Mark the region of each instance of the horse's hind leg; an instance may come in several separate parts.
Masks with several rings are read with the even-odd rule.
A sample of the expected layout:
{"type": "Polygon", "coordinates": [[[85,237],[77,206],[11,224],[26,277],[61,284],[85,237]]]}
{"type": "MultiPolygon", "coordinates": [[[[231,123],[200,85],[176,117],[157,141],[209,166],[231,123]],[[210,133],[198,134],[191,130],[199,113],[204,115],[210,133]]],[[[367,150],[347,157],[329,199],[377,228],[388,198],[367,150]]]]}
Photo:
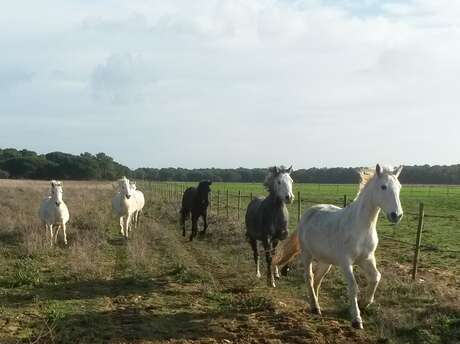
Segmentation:
{"type": "Polygon", "coordinates": [[[308,301],[310,305],[312,313],[316,314],[321,315],[321,313],[317,298],[313,286],[313,282],[314,278],[312,268],[312,257],[308,254],[306,252],[302,252],[301,257],[305,270],[305,279],[307,291],[308,301]]]}
{"type": "Polygon", "coordinates": [[[258,251],[257,240],[250,238],[249,240],[251,247],[253,251],[254,260],[256,265],[256,277],[259,278],[261,277],[259,262],[259,255],[258,251]]]}
{"type": "Polygon", "coordinates": [[[185,222],[187,215],[187,210],[182,207],[180,213],[180,224],[182,228],[182,233],[185,238],[186,233],[185,228],[185,222]]]}
{"type": "Polygon", "coordinates": [[[272,269],[272,251],[271,253],[272,246],[268,238],[263,239],[263,244],[266,256],[267,268],[267,285],[270,287],[276,287],[275,281],[272,269]]]}
{"type": "Polygon", "coordinates": [[[132,218],[132,224],[131,229],[133,226],[135,230],[137,228],[138,218],[138,212],[137,210],[133,213],[132,218]]]}
{"type": "Polygon", "coordinates": [[[326,263],[318,262],[315,269],[314,274],[314,289],[316,296],[317,299],[319,299],[319,291],[321,283],[324,277],[329,271],[331,267],[331,265],[326,263]]]}
{"type": "Polygon", "coordinates": [[[207,210],[204,210],[204,213],[203,211],[202,216],[204,224],[202,234],[205,234],[208,226],[207,219],[207,210]]]}
{"type": "Polygon", "coordinates": [[[57,225],[57,226],[54,236],[54,243],[57,244],[58,240],[58,234],[61,228],[61,225],[57,225]]]}
{"type": "Polygon", "coordinates": [[[197,232],[198,220],[198,216],[196,216],[192,211],[192,232],[190,237],[190,241],[193,241],[193,238],[196,236],[197,232]]]}

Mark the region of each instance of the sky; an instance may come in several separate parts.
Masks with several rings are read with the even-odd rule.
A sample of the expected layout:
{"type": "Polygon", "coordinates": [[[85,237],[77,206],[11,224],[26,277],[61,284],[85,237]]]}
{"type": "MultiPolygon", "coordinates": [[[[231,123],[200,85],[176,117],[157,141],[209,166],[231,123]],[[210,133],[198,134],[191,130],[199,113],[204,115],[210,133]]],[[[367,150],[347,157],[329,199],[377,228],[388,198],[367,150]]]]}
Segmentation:
{"type": "Polygon", "coordinates": [[[452,164],[460,162],[460,1],[452,0],[277,0],[120,0],[30,1],[16,0],[3,4],[0,16],[0,147],[26,148],[42,153],[51,151],[105,153],[129,167],[264,167],[276,164],[292,165],[297,168],[344,166],[374,166],[377,161],[386,164],[452,164]]]}

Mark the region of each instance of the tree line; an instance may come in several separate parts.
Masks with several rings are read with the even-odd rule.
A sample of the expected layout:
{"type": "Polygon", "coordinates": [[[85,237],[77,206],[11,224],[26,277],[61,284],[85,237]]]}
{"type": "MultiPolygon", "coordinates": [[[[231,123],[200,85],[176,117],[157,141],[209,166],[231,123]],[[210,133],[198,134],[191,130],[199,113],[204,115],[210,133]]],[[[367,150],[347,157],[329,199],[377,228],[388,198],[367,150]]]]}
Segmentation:
{"type": "MultiPolygon", "coordinates": [[[[239,168],[231,169],[209,168],[196,169],[174,168],[140,168],[133,170],[117,162],[111,157],[103,153],[93,154],[87,152],[77,155],[59,152],[53,152],[46,154],[41,154],[28,150],[19,150],[12,148],[0,149],[0,178],[29,179],[98,180],[114,180],[123,176],[141,180],[193,182],[208,179],[218,182],[263,182],[268,169],[262,168],[239,168]]],[[[400,178],[401,182],[405,184],[460,184],[460,164],[445,166],[435,165],[405,166],[400,178]]],[[[338,168],[320,168],[298,169],[293,172],[292,177],[297,183],[358,183],[359,177],[357,172],[359,168],[338,168]]]]}

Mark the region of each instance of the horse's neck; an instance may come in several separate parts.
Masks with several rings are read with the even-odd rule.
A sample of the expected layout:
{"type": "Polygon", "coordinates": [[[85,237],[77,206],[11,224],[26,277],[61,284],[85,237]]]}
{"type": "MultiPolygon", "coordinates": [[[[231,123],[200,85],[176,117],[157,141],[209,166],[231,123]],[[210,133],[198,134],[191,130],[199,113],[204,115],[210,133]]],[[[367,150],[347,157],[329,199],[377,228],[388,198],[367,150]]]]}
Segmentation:
{"type": "Polygon", "coordinates": [[[354,212],[355,217],[354,221],[356,225],[354,228],[361,231],[371,231],[375,230],[380,208],[374,204],[370,190],[366,188],[360,194],[356,200],[350,206],[350,211],[354,212]]]}

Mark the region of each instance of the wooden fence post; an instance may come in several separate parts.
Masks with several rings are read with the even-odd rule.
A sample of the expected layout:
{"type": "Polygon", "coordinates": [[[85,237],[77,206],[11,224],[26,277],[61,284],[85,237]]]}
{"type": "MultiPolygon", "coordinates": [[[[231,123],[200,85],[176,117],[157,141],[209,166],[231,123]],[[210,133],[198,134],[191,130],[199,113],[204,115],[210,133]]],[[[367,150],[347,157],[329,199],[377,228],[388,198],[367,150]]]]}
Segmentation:
{"type": "Polygon", "coordinates": [[[220,205],[220,190],[218,190],[217,193],[217,215],[219,215],[220,205]]]}
{"type": "Polygon", "coordinates": [[[250,201],[254,200],[253,199],[253,194],[254,193],[250,192],[250,201]]]}
{"type": "Polygon", "coordinates": [[[209,205],[210,213],[212,209],[212,207],[213,199],[212,194],[213,196],[212,191],[208,194],[210,194],[209,205]]]}
{"type": "Polygon", "coordinates": [[[418,261],[421,243],[421,239],[424,222],[424,204],[422,201],[419,206],[419,217],[417,233],[415,248],[413,264],[412,276],[412,280],[416,280],[415,279],[417,273],[418,261]]]}
{"type": "Polygon", "coordinates": [[[239,189],[238,193],[238,197],[237,210],[237,218],[239,221],[240,217],[240,210],[241,196],[241,192],[239,189]]]}
{"type": "Polygon", "coordinates": [[[300,222],[301,214],[301,193],[302,192],[298,191],[297,198],[297,220],[298,224],[300,222]]]}
{"type": "Polygon", "coordinates": [[[345,193],[343,200],[343,207],[345,208],[347,205],[347,196],[345,193]]]}
{"type": "Polygon", "coordinates": [[[227,188],[226,193],[226,216],[228,219],[229,215],[229,192],[227,188]]]}

